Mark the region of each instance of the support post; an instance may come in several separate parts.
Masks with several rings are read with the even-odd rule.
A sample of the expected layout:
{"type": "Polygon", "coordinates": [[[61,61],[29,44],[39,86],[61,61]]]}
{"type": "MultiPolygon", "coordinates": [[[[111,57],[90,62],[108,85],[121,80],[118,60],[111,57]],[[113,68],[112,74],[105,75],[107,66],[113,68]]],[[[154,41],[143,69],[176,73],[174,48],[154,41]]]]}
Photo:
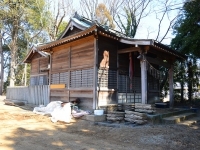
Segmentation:
{"type": "Polygon", "coordinates": [[[174,67],[172,64],[169,70],[169,96],[170,104],[170,108],[173,108],[174,106],[174,97],[173,84],[173,79],[174,67]]]}
{"type": "Polygon", "coordinates": [[[145,56],[146,58],[145,54],[140,54],[144,56],[143,57],[140,61],[141,69],[141,92],[142,104],[146,104],[147,102],[147,72],[146,65],[147,67],[146,63],[147,64],[146,60],[145,56]]]}
{"type": "Polygon", "coordinates": [[[98,39],[97,34],[94,38],[94,63],[93,67],[94,65],[93,72],[93,109],[98,109],[98,92],[99,88],[97,91],[98,73],[97,75],[98,70],[97,66],[98,58],[98,39]]]}

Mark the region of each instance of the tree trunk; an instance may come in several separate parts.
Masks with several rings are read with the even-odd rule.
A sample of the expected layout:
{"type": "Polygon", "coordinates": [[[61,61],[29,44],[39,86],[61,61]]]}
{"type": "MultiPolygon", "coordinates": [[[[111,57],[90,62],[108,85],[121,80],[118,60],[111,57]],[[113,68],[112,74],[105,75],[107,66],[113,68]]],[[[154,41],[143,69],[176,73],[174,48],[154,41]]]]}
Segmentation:
{"type": "Polygon", "coordinates": [[[10,71],[10,87],[16,86],[15,85],[15,75],[16,61],[17,46],[17,35],[12,36],[14,37],[11,43],[10,48],[11,52],[11,56],[10,71]]]}
{"type": "Polygon", "coordinates": [[[181,103],[185,102],[184,101],[184,84],[185,83],[181,82],[181,103]]]}
{"type": "Polygon", "coordinates": [[[3,58],[3,51],[2,44],[2,40],[1,29],[0,31],[0,95],[2,95],[3,91],[3,87],[4,79],[3,81],[4,76],[4,72],[3,65],[4,65],[3,58]]]}
{"type": "Polygon", "coordinates": [[[190,103],[192,100],[192,90],[193,82],[192,81],[193,77],[192,64],[190,61],[188,64],[188,98],[190,103]]]}

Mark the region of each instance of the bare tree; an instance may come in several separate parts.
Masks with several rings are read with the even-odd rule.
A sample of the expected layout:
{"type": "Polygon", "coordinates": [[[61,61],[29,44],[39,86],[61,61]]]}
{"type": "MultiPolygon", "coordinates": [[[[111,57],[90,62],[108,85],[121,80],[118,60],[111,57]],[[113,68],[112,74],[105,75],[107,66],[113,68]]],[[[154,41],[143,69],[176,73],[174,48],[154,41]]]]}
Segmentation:
{"type": "Polygon", "coordinates": [[[66,0],[54,1],[50,1],[48,0],[47,5],[47,10],[50,12],[49,17],[47,21],[48,25],[47,30],[50,40],[51,41],[52,41],[56,40],[60,33],[62,29],[60,30],[61,27],[64,22],[65,26],[67,23],[66,24],[67,17],[69,17],[71,15],[72,11],[72,0],[66,0]]]}
{"type": "Polygon", "coordinates": [[[80,0],[81,12],[83,16],[85,16],[89,19],[94,20],[95,18],[95,12],[98,5],[98,0],[80,0]]]}
{"type": "Polygon", "coordinates": [[[104,0],[103,2],[107,7],[109,11],[111,16],[114,18],[116,17],[116,16],[119,12],[119,11],[123,5],[124,1],[125,0],[104,0]]]}
{"type": "Polygon", "coordinates": [[[156,18],[158,21],[158,28],[157,32],[156,37],[155,39],[160,42],[161,42],[165,39],[166,39],[168,34],[174,23],[180,12],[180,10],[177,10],[178,9],[181,7],[177,7],[179,5],[183,4],[182,3],[178,3],[174,4],[173,1],[167,0],[158,0],[157,3],[157,5],[160,5],[159,10],[154,10],[155,16],[156,14],[156,18]],[[171,16],[172,11],[174,13],[175,13],[174,11],[174,5],[175,7],[176,5],[175,9],[178,11],[176,13],[176,15],[171,16]],[[165,24],[165,28],[163,28],[162,24],[165,24]],[[168,24],[169,25],[166,25],[166,21],[164,20],[167,20],[168,24]]]}
{"type": "Polygon", "coordinates": [[[96,9],[96,13],[95,13],[97,21],[101,24],[103,25],[107,25],[111,28],[115,28],[113,21],[113,19],[111,15],[110,14],[110,13],[105,4],[101,3],[100,3],[96,9]]]}
{"type": "Polygon", "coordinates": [[[115,23],[116,23],[119,30],[127,36],[133,37],[136,35],[137,29],[140,23],[141,19],[142,19],[147,16],[150,12],[149,5],[151,1],[152,0],[128,0],[124,1],[122,8],[121,6],[122,11],[117,16],[119,17],[115,18],[114,19],[115,23]]]}

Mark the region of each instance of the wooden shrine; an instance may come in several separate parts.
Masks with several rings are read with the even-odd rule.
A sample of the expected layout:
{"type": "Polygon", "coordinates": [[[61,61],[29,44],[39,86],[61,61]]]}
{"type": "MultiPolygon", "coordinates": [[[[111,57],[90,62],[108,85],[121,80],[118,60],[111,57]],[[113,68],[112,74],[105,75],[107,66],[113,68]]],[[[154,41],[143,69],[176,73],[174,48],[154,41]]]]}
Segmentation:
{"type": "Polygon", "coordinates": [[[66,102],[77,98],[81,98],[81,108],[91,110],[96,109],[100,106],[109,104],[126,103],[154,103],[159,100],[159,83],[167,76],[169,76],[170,90],[170,99],[173,103],[173,65],[176,60],[184,60],[185,56],[173,50],[166,46],[151,39],[134,39],[126,36],[116,31],[100,25],[76,14],[74,17],[72,17],[65,30],[58,40],[43,45],[39,45],[36,49],[31,50],[23,62],[31,64],[31,69],[30,86],[42,85],[45,84],[50,86],[50,101],[58,100],[66,102]],[[169,75],[159,70],[162,66],[168,71],[169,75]]]}

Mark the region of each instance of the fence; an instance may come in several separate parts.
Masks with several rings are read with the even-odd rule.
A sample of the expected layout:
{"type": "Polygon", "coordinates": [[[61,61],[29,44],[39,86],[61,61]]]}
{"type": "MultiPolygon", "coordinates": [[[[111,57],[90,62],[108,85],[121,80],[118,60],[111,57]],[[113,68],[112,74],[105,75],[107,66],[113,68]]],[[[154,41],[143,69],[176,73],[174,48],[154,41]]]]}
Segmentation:
{"type": "Polygon", "coordinates": [[[49,85],[40,85],[36,86],[21,86],[11,87],[7,87],[6,99],[17,100],[23,101],[27,101],[27,103],[37,105],[44,105],[46,106],[49,102],[49,85]]]}

